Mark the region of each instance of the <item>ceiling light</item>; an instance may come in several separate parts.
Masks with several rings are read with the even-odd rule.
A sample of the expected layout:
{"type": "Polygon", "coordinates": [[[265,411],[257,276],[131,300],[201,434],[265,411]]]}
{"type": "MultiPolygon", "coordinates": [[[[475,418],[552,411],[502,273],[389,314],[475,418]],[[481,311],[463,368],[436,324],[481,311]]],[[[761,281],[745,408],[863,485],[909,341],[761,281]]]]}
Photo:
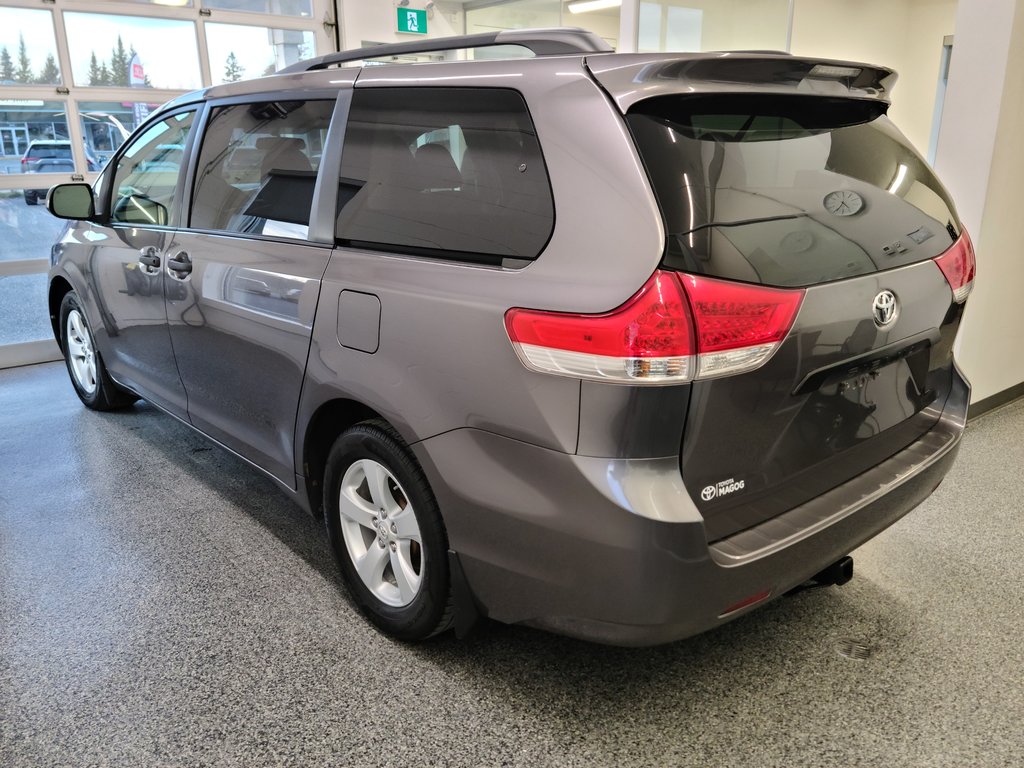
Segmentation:
{"type": "Polygon", "coordinates": [[[567,7],[570,12],[575,14],[620,7],[623,0],[574,0],[568,3],[567,7]]]}

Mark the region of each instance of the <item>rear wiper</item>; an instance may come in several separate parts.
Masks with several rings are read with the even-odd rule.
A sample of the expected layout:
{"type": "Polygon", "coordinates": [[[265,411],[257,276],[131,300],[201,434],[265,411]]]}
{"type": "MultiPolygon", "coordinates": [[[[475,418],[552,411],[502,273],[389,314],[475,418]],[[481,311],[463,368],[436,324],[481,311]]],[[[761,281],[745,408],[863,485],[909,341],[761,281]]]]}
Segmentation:
{"type": "Polygon", "coordinates": [[[805,213],[780,215],[767,217],[759,217],[735,221],[723,222],[713,222],[700,225],[690,229],[669,233],[672,236],[676,236],[685,235],[705,229],[720,227],[736,227],[766,222],[789,220],[794,220],[802,218],[806,218],[809,214],[805,213]]]}

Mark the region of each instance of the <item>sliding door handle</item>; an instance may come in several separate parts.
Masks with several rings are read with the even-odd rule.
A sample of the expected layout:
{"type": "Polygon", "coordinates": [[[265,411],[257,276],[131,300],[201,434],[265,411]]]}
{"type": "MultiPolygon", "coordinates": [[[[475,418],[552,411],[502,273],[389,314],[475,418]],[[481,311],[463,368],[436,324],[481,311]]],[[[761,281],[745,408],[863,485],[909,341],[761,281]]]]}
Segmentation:
{"type": "Polygon", "coordinates": [[[170,275],[177,278],[182,279],[186,277],[192,272],[193,266],[192,262],[186,251],[179,251],[168,259],[166,263],[167,269],[170,275]]]}

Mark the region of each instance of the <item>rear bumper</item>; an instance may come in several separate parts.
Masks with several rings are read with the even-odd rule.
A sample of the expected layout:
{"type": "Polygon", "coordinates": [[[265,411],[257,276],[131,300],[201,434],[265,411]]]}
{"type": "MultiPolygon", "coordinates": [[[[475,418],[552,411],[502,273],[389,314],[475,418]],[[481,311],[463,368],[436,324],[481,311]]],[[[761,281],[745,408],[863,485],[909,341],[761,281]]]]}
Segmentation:
{"type": "Polygon", "coordinates": [[[447,523],[451,549],[458,552],[469,586],[482,611],[499,621],[527,623],[587,640],[622,645],[652,645],[700,633],[754,609],[755,605],[723,615],[725,609],[767,589],[773,598],[785,593],[894,523],[931,494],[953,464],[965,423],[970,388],[957,372],[949,399],[932,429],[894,457],[809,502],[750,529],[708,544],[702,519],[683,486],[676,457],[642,460],[600,459],[566,455],[474,429],[456,430],[413,446],[431,481],[447,523]]]}

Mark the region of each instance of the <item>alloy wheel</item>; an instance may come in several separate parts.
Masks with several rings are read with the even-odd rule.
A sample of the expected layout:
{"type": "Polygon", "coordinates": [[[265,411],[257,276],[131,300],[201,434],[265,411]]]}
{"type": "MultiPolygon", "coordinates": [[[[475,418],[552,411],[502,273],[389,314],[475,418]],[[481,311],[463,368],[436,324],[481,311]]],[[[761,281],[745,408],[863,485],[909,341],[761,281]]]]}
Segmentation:
{"type": "Polygon", "coordinates": [[[84,318],[78,309],[72,309],[68,314],[66,320],[66,340],[71,371],[79,387],[89,396],[97,390],[97,365],[92,338],[84,318]]]}
{"type": "Polygon", "coordinates": [[[411,502],[394,475],[384,465],[370,459],[361,459],[352,463],[345,472],[340,487],[339,516],[347,553],[365,586],[384,604],[401,608],[411,604],[420,590],[424,571],[422,535],[411,502]]]}

